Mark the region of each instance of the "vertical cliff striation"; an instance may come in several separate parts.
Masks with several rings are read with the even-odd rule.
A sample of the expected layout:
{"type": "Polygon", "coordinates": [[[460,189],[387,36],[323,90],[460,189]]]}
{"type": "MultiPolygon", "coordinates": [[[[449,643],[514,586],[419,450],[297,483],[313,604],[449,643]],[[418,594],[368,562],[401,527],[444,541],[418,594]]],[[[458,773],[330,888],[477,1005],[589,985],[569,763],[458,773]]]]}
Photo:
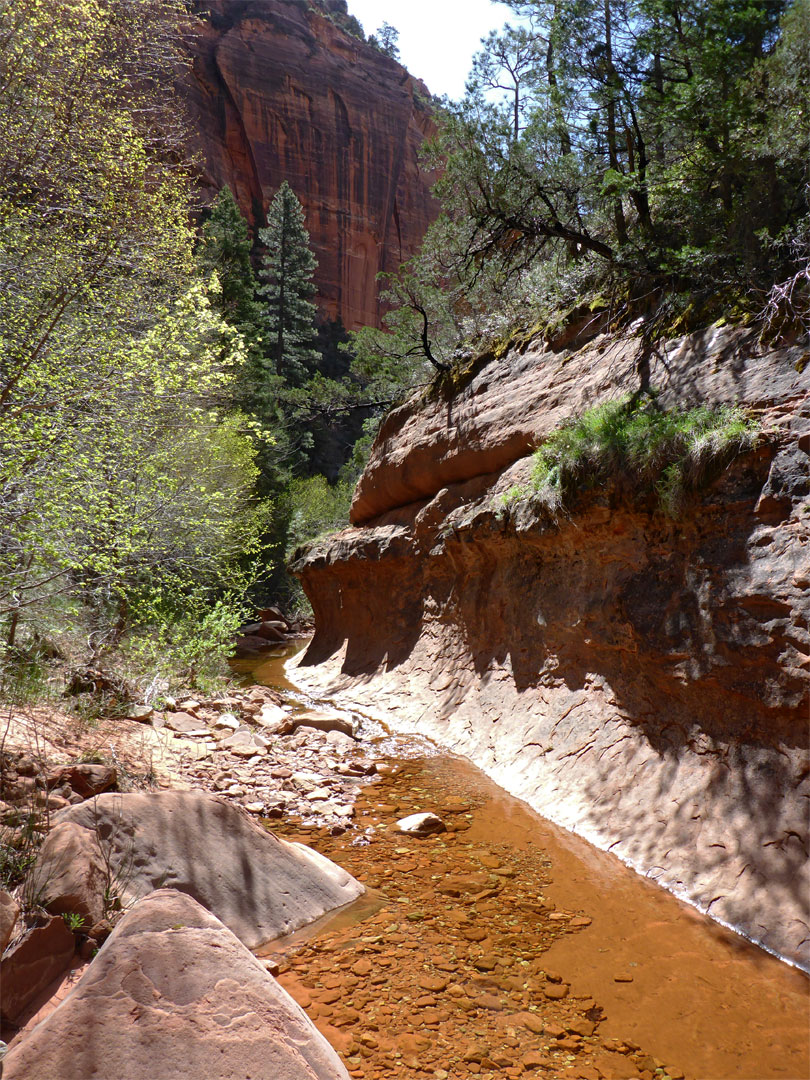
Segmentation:
{"type": "Polygon", "coordinates": [[[637,387],[638,343],[600,337],[583,346],[553,350],[540,341],[480,363],[461,390],[416,398],[388,416],[356,493],[352,528],[303,552],[296,567],[316,612],[317,633],[295,677],[387,715],[402,729],[416,729],[474,760],[508,790],[770,949],[810,968],[808,692],[810,688],[810,369],[806,347],[761,349],[752,333],[726,328],[674,341],[651,359],[651,378],[665,407],[738,401],[761,418],[763,434],[759,446],[739,458],[677,518],[613,485],[582,493],[576,505],[556,520],[526,498],[504,506],[502,494],[528,482],[532,448],[569,416],[637,387]]]}
{"type": "Polygon", "coordinates": [[[197,155],[202,163],[201,187],[210,201],[225,184],[232,189],[243,211],[252,221],[262,220],[272,195],[286,178],[302,201],[318,264],[317,281],[321,311],[330,319],[340,317],[348,328],[379,324],[377,273],[394,270],[415,251],[438,209],[430,193],[431,178],[418,168],[418,155],[423,141],[435,131],[428,104],[429,92],[397,62],[345,32],[303,0],[210,0],[193,4],[199,16],[198,32],[193,42],[193,66],[187,89],[197,155]]]}

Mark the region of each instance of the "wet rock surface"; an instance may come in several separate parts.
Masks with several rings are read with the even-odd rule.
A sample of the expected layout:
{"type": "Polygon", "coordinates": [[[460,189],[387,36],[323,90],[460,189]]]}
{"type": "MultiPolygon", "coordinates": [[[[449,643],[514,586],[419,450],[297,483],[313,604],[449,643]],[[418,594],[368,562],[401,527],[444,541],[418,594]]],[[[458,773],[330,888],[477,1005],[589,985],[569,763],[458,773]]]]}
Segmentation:
{"type": "Polygon", "coordinates": [[[544,955],[555,939],[582,931],[591,920],[577,910],[557,910],[546,894],[552,869],[548,860],[497,840],[466,839],[483,798],[459,799],[450,775],[426,771],[422,761],[402,762],[391,776],[361,791],[357,805],[358,836],[331,837],[323,830],[285,826],[361,877],[382,908],[353,925],[325,926],[313,941],[271,956],[280,969],[279,979],[341,1053],[352,1077],[379,1080],[401,1077],[487,1078],[532,1076],[576,1080],[684,1077],[676,1062],[656,1062],[651,1072],[645,1066],[654,1059],[630,1039],[607,1039],[600,1032],[605,1009],[589,995],[572,994],[562,975],[551,969],[544,955]],[[428,801],[446,818],[446,832],[422,837],[403,835],[396,826],[400,812],[423,813],[428,801]]]}
{"type": "MultiPolygon", "coordinates": [[[[328,716],[330,707],[307,700],[284,680],[282,655],[255,671],[282,691],[257,686],[205,701],[178,700],[169,711],[189,711],[209,734],[197,737],[168,736],[173,773],[162,782],[214,791],[289,840],[306,842],[364,882],[368,893],[359,901],[259,951],[267,972],[276,974],[339,1052],[355,1078],[468,1077],[530,1076],[590,1080],[716,1078],[743,1080],[803,1077],[808,1071],[805,998],[791,986],[766,982],[755,963],[732,972],[707,935],[674,971],[669,957],[684,945],[684,925],[676,922],[652,959],[641,939],[623,953],[615,941],[636,935],[646,922],[661,926],[661,912],[638,912],[631,900],[643,883],[622,867],[630,893],[618,891],[615,938],[605,935],[608,922],[602,898],[618,888],[614,874],[601,881],[603,854],[592,852],[574,864],[545,837],[528,843],[543,825],[530,811],[501,793],[470,765],[452,758],[424,757],[426,744],[385,737],[385,728],[367,717],[350,716],[357,737],[301,727],[295,735],[271,735],[266,756],[245,759],[220,746],[216,733],[230,731],[229,722],[251,726],[269,703],[287,715],[309,711],[328,716]],[[433,812],[445,823],[446,832],[417,838],[396,831],[401,817],[433,812]],[[325,795],[344,783],[345,813],[336,816],[325,795]],[[278,790],[291,797],[270,814],[271,795],[278,790]],[[713,979],[720,980],[707,996],[704,987],[713,979]]],[[[199,1070],[216,1078],[222,1044],[212,1037],[213,1053],[199,1070]]],[[[94,1039],[103,1029],[95,1012],[86,1024],[94,1039]]],[[[21,1051],[32,1037],[30,1025],[12,1044],[21,1051]]],[[[216,1015],[230,1015],[228,1002],[216,1015]]]]}

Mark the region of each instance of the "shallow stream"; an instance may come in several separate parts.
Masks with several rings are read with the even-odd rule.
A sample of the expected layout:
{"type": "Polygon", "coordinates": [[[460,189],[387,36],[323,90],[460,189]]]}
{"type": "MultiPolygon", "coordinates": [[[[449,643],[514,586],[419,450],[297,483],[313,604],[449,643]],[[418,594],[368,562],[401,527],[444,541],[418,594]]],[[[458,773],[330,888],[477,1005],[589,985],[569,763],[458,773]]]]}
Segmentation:
{"type": "MultiPolygon", "coordinates": [[[[810,980],[683,903],[580,838],[553,825],[497,786],[469,762],[445,753],[423,740],[388,735],[378,718],[362,718],[362,734],[375,740],[377,752],[399,769],[392,778],[365,788],[358,803],[358,829],[370,821],[385,831],[399,815],[419,809],[443,810],[451,793],[469,811],[460,816],[456,843],[441,844],[441,874],[424,872],[421,901],[429,906],[443,875],[469,870],[470,855],[486,850],[511,853],[520,880],[536,881],[544,903],[565,933],[536,942],[546,970],[556,969],[570,987],[571,999],[596,1001],[606,1015],[597,1032],[602,1040],[632,1040],[663,1062],[677,1064],[687,1077],[702,1080],[807,1080],[810,1074],[810,980]]],[[[256,681],[277,688],[296,702],[306,700],[294,686],[288,651],[264,660],[251,671],[256,681]]],[[[351,833],[340,843],[327,842],[324,852],[340,863],[342,850],[353,874],[365,856],[375,872],[382,849],[350,847],[351,833]]],[[[521,912],[510,910],[507,891],[479,921],[494,923],[521,912]]],[[[376,896],[356,911],[356,919],[371,918],[387,901],[376,896]]],[[[519,946],[524,957],[531,932],[531,904],[521,903],[528,913],[519,946]]],[[[442,944],[433,931],[429,949],[441,952],[442,944]]],[[[421,902],[411,891],[408,904],[421,902]]],[[[415,876],[410,888],[420,889],[415,876]]]]}

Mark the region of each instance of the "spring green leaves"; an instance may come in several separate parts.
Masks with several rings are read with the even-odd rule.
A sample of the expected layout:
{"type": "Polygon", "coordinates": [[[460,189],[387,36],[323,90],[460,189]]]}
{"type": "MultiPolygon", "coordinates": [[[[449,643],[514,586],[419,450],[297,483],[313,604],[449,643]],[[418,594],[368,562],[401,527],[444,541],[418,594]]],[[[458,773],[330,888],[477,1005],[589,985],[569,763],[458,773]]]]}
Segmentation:
{"type": "Polygon", "coordinates": [[[177,606],[222,594],[243,583],[243,561],[257,550],[267,509],[256,502],[254,452],[243,420],[233,409],[235,379],[245,360],[242,338],[214,310],[221,284],[196,272],[190,216],[189,171],[172,91],[181,59],[178,26],[186,15],[180,0],[63,0],[56,9],[37,0],[0,0],[0,618],[7,618],[5,641],[11,647],[21,618],[57,632],[65,611],[60,598],[74,597],[73,615],[92,620],[94,641],[112,638],[138,619],[137,604],[157,588],[173,593],[177,606]]]}

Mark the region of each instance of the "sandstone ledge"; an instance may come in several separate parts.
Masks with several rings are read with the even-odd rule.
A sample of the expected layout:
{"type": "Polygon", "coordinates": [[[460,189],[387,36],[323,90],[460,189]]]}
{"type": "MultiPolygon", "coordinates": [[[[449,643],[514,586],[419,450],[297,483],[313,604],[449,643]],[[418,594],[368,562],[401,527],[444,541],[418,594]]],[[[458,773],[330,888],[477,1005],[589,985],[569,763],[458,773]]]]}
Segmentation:
{"type": "Polygon", "coordinates": [[[736,464],[676,522],[605,490],[555,524],[525,505],[506,515],[497,513],[497,496],[527,474],[528,462],[514,453],[516,429],[525,432],[526,449],[567,415],[634,387],[635,347],[593,344],[560,360],[539,349],[516,359],[514,381],[509,378],[509,359],[484,366],[456,403],[408,405],[388,419],[357,496],[377,518],[312,548],[297,566],[315,611],[318,631],[295,678],[387,714],[400,729],[417,729],[470,758],[513,793],[775,952],[810,968],[807,710],[810,601],[810,458],[810,371],[802,371],[800,348],[758,352],[750,335],[725,328],[671,344],[666,369],[654,359],[652,384],[661,385],[666,403],[741,401],[760,412],[768,440],[736,464]]]}

